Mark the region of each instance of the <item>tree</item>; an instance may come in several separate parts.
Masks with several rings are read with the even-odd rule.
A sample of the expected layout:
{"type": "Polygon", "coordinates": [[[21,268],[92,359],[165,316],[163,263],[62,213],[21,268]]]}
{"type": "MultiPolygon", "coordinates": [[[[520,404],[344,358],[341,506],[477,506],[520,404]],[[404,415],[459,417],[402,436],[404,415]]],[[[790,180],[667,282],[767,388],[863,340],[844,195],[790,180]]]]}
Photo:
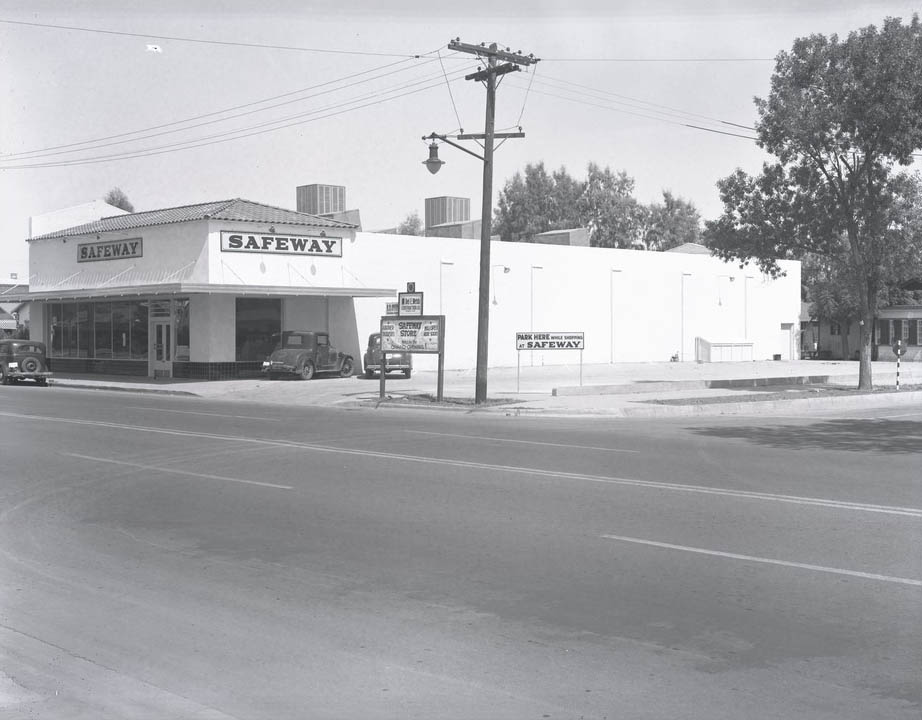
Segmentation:
{"type": "Polygon", "coordinates": [[[653,203],[647,207],[642,232],[643,245],[646,249],[663,251],[687,243],[701,243],[701,215],[692,203],[681,198],[675,197],[669,190],[663,190],[663,203],[653,203]]]}
{"type": "Polygon", "coordinates": [[[104,201],[109,204],[131,213],[135,212],[135,208],[126,195],[120,188],[116,186],[109,191],[104,197],[104,201]]]}
{"type": "Polygon", "coordinates": [[[423,234],[422,222],[417,211],[413,211],[407,215],[403,221],[396,227],[396,233],[400,235],[407,235],[418,236],[423,234]]]}
{"type": "MultiPolygon", "coordinates": [[[[556,184],[555,178],[565,178],[566,172],[563,168],[553,176],[548,174],[543,163],[526,165],[524,177],[518,171],[500,192],[496,214],[495,231],[504,241],[529,241],[534,235],[552,229],[552,224],[559,222],[561,218],[561,209],[565,203],[562,198],[555,198],[556,184]]],[[[561,188],[567,187],[565,179],[561,188]]]]}
{"type": "Polygon", "coordinates": [[[587,170],[587,178],[584,190],[578,201],[578,208],[584,224],[589,229],[590,243],[593,247],[627,248],[635,247],[641,239],[641,230],[643,223],[644,209],[633,196],[634,180],[623,171],[616,174],[608,167],[603,170],[594,163],[590,163],[587,170]]]}
{"type": "Polygon", "coordinates": [[[778,159],[773,163],[765,163],[758,178],[739,171],[717,183],[725,210],[718,220],[708,226],[709,246],[724,260],[756,261],[765,273],[780,274],[777,258],[799,258],[812,252],[841,262],[858,300],[860,335],[859,389],[871,389],[872,330],[881,291],[893,280],[896,257],[919,256],[919,229],[909,222],[919,207],[918,179],[895,170],[897,165],[909,165],[913,152],[922,147],[922,28],[915,14],[908,26],[893,17],[885,20],[880,31],[873,25],[851,33],[845,40],[817,35],[795,40],[791,51],[778,54],[768,99],[756,99],[758,144],[778,159]]]}

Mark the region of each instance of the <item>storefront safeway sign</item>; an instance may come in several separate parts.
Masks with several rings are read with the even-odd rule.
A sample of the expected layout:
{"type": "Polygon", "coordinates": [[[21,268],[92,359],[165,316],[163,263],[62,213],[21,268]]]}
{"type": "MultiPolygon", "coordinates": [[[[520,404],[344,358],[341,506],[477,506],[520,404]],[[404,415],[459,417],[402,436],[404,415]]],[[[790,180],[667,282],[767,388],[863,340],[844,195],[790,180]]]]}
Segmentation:
{"type": "Polygon", "coordinates": [[[221,252],[240,252],[342,257],[342,237],[281,235],[277,234],[252,234],[236,232],[221,231],[221,252]]]}

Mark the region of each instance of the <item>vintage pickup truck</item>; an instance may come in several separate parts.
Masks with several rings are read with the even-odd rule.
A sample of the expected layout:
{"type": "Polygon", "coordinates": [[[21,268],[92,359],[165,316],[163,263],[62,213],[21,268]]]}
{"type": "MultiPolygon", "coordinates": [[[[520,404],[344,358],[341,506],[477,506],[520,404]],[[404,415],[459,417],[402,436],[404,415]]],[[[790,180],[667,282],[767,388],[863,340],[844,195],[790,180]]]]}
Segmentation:
{"type": "Polygon", "coordinates": [[[276,379],[282,375],[296,375],[305,380],[309,380],[317,373],[336,373],[343,377],[348,377],[353,374],[354,364],[353,357],[337,350],[331,345],[328,333],[317,331],[283,331],[275,348],[268,358],[263,362],[262,371],[270,379],[276,379]]]}

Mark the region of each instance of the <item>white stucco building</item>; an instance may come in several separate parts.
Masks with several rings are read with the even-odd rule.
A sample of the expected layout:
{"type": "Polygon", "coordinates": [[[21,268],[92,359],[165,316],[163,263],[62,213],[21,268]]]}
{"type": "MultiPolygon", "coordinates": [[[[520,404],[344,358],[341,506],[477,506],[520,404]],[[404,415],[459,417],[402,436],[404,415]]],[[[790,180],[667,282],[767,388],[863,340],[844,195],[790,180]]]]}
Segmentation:
{"type": "MultiPolygon", "coordinates": [[[[479,240],[359,233],[348,223],[238,199],[113,216],[31,237],[29,267],[32,338],[46,341],[56,371],[209,378],[241,377],[258,372],[272,335],[281,330],[328,329],[337,347],[354,355],[359,366],[365,341],[378,327],[386,306],[412,281],[424,295],[424,313],[446,316],[445,367],[473,370],[476,356],[479,240]]],[[[753,267],[740,268],[694,250],[667,253],[493,241],[491,252],[489,366],[579,363],[579,351],[528,351],[527,359],[516,351],[515,334],[522,331],[583,332],[585,363],[639,361],[797,358],[800,299],[800,263],[781,262],[787,276],[772,281],[753,267]]],[[[417,368],[435,367],[435,356],[417,356],[417,368]]]]}

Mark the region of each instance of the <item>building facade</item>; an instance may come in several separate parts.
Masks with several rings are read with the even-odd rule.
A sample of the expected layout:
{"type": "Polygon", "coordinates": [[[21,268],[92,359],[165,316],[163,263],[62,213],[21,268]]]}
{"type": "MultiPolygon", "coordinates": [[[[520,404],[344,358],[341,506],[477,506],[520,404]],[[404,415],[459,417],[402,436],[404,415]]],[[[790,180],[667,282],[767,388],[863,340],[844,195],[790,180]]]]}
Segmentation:
{"type": "MultiPolygon", "coordinates": [[[[445,315],[445,368],[470,372],[476,364],[480,243],[461,238],[437,238],[361,232],[346,223],[238,199],[109,217],[31,238],[29,292],[16,301],[31,301],[31,338],[46,341],[56,370],[212,379],[255,376],[281,330],[328,330],[334,345],[360,361],[367,336],[378,330],[387,305],[410,282],[424,295],[424,314],[445,315]]],[[[783,260],[784,277],[772,279],[753,266],[740,267],[701,253],[667,253],[494,240],[491,247],[489,366],[572,365],[587,363],[793,358],[799,357],[800,264],[783,260]],[[583,351],[520,351],[515,348],[517,332],[583,332],[586,338],[583,351]]],[[[435,369],[436,355],[419,355],[414,362],[418,369],[435,369]]]]}

